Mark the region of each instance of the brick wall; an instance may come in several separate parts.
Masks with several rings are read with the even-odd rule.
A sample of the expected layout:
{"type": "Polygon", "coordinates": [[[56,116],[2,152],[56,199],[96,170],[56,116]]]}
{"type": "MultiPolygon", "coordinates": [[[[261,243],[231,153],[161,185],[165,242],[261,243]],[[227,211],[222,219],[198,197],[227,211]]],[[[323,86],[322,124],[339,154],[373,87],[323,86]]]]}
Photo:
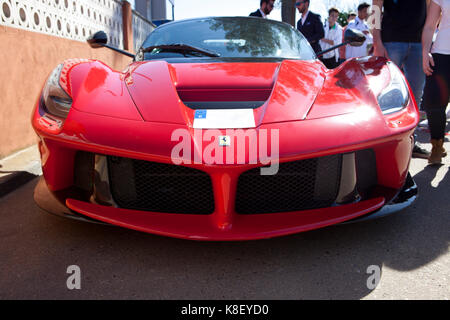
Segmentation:
{"type": "Polygon", "coordinates": [[[69,58],[89,58],[101,60],[116,70],[123,70],[132,59],[106,48],[92,49],[87,43],[5,26],[0,26],[0,41],[1,45],[0,66],[0,158],[21,149],[36,143],[36,138],[30,122],[32,110],[42,87],[49,73],[62,61],[69,58]]]}

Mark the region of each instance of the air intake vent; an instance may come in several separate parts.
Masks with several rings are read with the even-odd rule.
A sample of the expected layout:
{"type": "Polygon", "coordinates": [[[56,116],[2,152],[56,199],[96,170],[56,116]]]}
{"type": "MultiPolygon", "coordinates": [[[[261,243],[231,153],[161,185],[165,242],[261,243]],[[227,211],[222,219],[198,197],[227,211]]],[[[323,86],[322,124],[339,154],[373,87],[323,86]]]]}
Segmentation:
{"type": "Polygon", "coordinates": [[[123,208],[148,211],[170,213],[199,214],[211,214],[214,210],[214,200],[212,184],[209,175],[202,171],[195,169],[181,166],[116,157],[108,156],[108,162],[110,178],[111,192],[116,203],[123,208]]]}
{"type": "Polygon", "coordinates": [[[296,211],[328,207],[334,203],[338,193],[341,174],[342,158],[342,154],[290,162],[280,164],[279,170],[276,175],[260,175],[260,168],[256,168],[245,172],[239,177],[236,198],[236,212],[243,214],[268,213],[296,211]]]}
{"type": "Polygon", "coordinates": [[[197,102],[184,102],[185,105],[192,109],[249,109],[255,109],[263,105],[266,101],[201,101],[197,102]]]}

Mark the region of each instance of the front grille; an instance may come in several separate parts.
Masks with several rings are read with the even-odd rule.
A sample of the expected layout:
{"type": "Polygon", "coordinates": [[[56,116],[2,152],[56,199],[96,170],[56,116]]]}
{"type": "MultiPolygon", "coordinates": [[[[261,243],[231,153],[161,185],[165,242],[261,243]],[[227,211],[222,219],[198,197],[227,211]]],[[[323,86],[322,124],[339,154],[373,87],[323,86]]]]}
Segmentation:
{"type": "Polygon", "coordinates": [[[274,175],[260,175],[260,168],[255,168],[245,172],[240,175],[238,182],[235,208],[237,213],[244,214],[249,214],[283,212],[296,211],[328,207],[334,203],[338,193],[341,174],[342,160],[342,155],[332,155],[323,157],[284,163],[280,163],[278,172],[274,175]]]}
{"type": "Polygon", "coordinates": [[[74,182],[74,186],[80,189],[89,193],[92,193],[93,186],[94,172],[94,154],[89,152],[82,151],[78,151],[75,155],[74,164],[74,171],[73,176],[74,182]]]}
{"type": "Polygon", "coordinates": [[[366,197],[370,194],[370,191],[378,184],[377,174],[376,157],[375,153],[373,149],[364,149],[356,152],[356,157],[357,183],[357,189],[361,196],[366,197]]]}
{"type": "Polygon", "coordinates": [[[111,192],[116,203],[122,208],[157,212],[195,214],[211,214],[214,210],[214,200],[212,184],[211,180],[208,174],[199,170],[182,166],[117,157],[108,156],[108,162],[111,192]]]}

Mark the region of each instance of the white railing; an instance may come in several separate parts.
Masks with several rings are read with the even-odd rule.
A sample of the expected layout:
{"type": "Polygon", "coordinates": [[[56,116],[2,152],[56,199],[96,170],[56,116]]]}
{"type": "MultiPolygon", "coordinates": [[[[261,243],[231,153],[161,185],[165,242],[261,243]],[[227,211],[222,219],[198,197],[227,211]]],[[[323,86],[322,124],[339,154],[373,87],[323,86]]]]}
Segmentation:
{"type": "Polygon", "coordinates": [[[121,1],[115,0],[0,0],[0,25],[8,26],[70,39],[84,42],[89,36],[97,31],[102,30],[108,34],[108,42],[112,45],[123,49],[123,32],[122,5],[121,1]]]}
{"type": "Polygon", "coordinates": [[[148,35],[148,34],[154,30],[156,26],[137,12],[133,10],[132,13],[132,20],[133,40],[133,44],[134,52],[137,52],[139,48],[148,35]]]}

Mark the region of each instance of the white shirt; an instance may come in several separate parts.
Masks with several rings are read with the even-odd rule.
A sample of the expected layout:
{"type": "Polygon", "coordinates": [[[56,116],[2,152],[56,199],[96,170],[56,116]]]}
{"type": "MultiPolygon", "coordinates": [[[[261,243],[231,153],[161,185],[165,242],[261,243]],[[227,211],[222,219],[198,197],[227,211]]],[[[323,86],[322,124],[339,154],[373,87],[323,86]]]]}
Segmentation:
{"type": "Polygon", "coordinates": [[[305,22],[309,13],[309,9],[306,13],[302,14],[302,19],[301,17],[302,23],[303,26],[305,22]]]}
{"type": "MultiPolygon", "coordinates": [[[[330,21],[326,20],[324,25],[325,39],[331,40],[335,43],[332,45],[328,44],[321,40],[320,39],[320,43],[322,50],[325,50],[331,48],[331,47],[339,44],[342,43],[342,36],[343,30],[341,26],[337,23],[336,22],[334,26],[331,30],[329,27],[329,22],[330,21]]],[[[323,55],[323,58],[328,59],[335,57],[336,61],[338,61],[339,57],[339,49],[336,49],[323,55]]]]}
{"type": "Polygon", "coordinates": [[[368,55],[367,51],[367,47],[368,45],[373,43],[373,38],[370,32],[370,30],[366,22],[362,20],[357,16],[355,19],[348,24],[347,28],[353,29],[361,31],[369,31],[369,34],[365,35],[366,36],[366,40],[363,45],[359,47],[355,47],[348,45],[346,47],[346,57],[347,59],[361,57],[366,56],[368,55]]]}
{"type": "Polygon", "coordinates": [[[442,14],[441,19],[439,26],[439,30],[437,34],[436,39],[433,45],[431,52],[433,53],[446,54],[446,55],[450,54],[450,0],[431,0],[435,3],[441,7],[442,14]]]}
{"type": "Polygon", "coordinates": [[[267,17],[264,12],[260,9],[259,10],[262,16],[262,18],[267,19],[267,17]]]}

